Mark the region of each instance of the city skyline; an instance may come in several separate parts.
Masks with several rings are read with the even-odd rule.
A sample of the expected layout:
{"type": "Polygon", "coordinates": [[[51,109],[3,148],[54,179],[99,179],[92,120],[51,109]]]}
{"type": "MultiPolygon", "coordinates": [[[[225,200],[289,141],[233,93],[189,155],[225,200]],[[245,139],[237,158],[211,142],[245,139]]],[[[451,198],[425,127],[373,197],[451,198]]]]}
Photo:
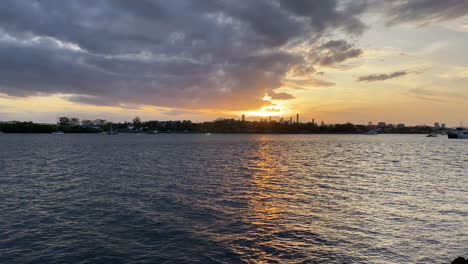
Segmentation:
{"type": "Polygon", "coordinates": [[[139,2],[111,1],[84,2],[78,1],[57,2],[49,1],[34,2],[18,0],[0,2],[1,15],[0,24],[0,120],[55,122],[57,115],[79,116],[85,119],[102,118],[118,122],[139,116],[146,120],[190,119],[196,121],[208,121],[217,118],[239,118],[243,115],[249,120],[271,116],[275,119],[294,117],[299,112],[303,120],[315,119],[329,123],[345,123],[366,124],[370,121],[412,125],[444,123],[451,127],[468,123],[468,94],[466,86],[468,78],[468,55],[465,51],[468,44],[468,2],[456,0],[381,1],[373,0],[347,1],[205,1],[143,1],[139,2]]]}
{"type": "MultiPolygon", "coordinates": [[[[75,119],[78,125],[86,126],[85,123],[92,123],[97,122],[109,124],[112,123],[132,123],[135,118],[143,122],[183,122],[187,121],[196,123],[211,122],[215,122],[219,120],[227,120],[247,122],[266,122],[270,123],[274,122],[281,123],[297,124],[298,123],[302,124],[331,125],[335,125],[352,124],[361,126],[365,126],[369,128],[388,127],[398,128],[413,127],[431,127],[435,129],[447,129],[459,127],[464,127],[464,123],[460,123],[452,127],[443,122],[435,122],[432,124],[423,123],[414,125],[415,124],[407,124],[399,122],[393,123],[388,123],[384,121],[370,121],[366,123],[353,123],[349,122],[337,123],[326,123],[325,120],[320,120],[313,118],[309,120],[303,120],[298,112],[296,115],[287,117],[283,116],[252,116],[248,117],[244,114],[238,117],[223,118],[219,117],[212,120],[206,120],[200,121],[183,118],[179,119],[152,119],[144,120],[137,116],[132,119],[127,120],[113,121],[100,118],[90,119],[82,119],[79,117],[57,116],[57,120],[54,122],[40,122],[36,124],[53,125],[59,123],[61,118],[71,118],[75,119]]],[[[10,121],[0,120],[0,124],[12,124],[26,122],[35,122],[31,120],[8,120],[10,121]]]]}

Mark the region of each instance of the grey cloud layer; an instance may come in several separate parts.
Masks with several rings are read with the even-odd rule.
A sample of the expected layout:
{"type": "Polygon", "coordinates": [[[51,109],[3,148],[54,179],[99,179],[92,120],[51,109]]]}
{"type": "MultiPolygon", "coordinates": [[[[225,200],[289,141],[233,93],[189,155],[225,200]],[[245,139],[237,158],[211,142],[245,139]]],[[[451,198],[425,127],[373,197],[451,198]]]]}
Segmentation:
{"type": "Polygon", "coordinates": [[[222,1],[213,0],[193,1],[111,0],[55,1],[6,0],[0,3],[0,92],[20,96],[60,93],[74,94],[69,100],[93,104],[146,104],[198,108],[244,109],[259,106],[264,103],[260,99],[265,92],[278,99],[292,99],[291,95],[273,91],[281,86],[282,79],[291,67],[305,63],[305,55],[287,51],[282,48],[291,43],[313,42],[329,31],[338,29],[351,34],[359,34],[365,28],[358,18],[358,7],[354,4],[347,4],[339,8],[336,0],[307,1],[265,0],[252,1],[248,0],[222,1]]]}
{"type": "Polygon", "coordinates": [[[464,16],[468,13],[468,1],[464,0],[387,0],[384,3],[388,18],[387,20],[389,25],[404,23],[418,23],[422,25],[453,19],[464,16]]]}
{"type": "Polygon", "coordinates": [[[375,74],[357,77],[357,81],[362,82],[367,82],[384,81],[390,79],[401,77],[409,74],[409,72],[405,71],[397,71],[399,72],[395,72],[388,74],[375,74]]]}
{"type": "MultiPolygon", "coordinates": [[[[126,105],[145,104],[184,108],[252,109],[265,103],[260,99],[266,91],[275,99],[290,99],[294,96],[274,91],[284,83],[284,77],[294,69],[302,75],[312,74],[316,67],[330,67],[361,55],[362,51],[344,40],[324,40],[337,30],[349,35],[359,35],[367,28],[358,17],[372,5],[372,0],[341,1],[337,0],[176,0],[141,0],[137,1],[119,0],[44,0],[40,1],[20,0],[0,0],[0,92],[15,96],[62,93],[73,94],[68,100],[99,105],[126,105]],[[307,52],[297,48],[307,46],[307,52]]],[[[419,17],[430,11],[439,20],[457,16],[466,11],[464,1],[439,1],[453,4],[461,10],[457,12],[434,0],[415,0],[411,6],[419,17]],[[433,8],[426,8],[422,3],[426,3],[433,8]]],[[[391,20],[410,20],[401,13],[401,17],[396,17],[398,6],[387,5],[391,20]]],[[[307,83],[330,87],[332,83],[311,78],[307,83]]]]}

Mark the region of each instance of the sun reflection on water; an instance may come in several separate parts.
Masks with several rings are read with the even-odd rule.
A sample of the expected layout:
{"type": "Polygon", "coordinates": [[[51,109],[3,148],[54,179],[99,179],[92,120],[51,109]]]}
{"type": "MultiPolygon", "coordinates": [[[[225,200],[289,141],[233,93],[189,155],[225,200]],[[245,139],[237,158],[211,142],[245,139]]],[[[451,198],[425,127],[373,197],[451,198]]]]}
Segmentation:
{"type": "Polygon", "coordinates": [[[241,240],[250,241],[255,238],[256,247],[244,246],[237,244],[233,246],[232,250],[238,254],[247,257],[246,261],[249,263],[268,263],[276,259],[275,247],[277,243],[275,235],[285,231],[282,214],[285,210],[281,195],[281,183],[283,180],[280,170],[281,164],[277,162],[271,146],[272,140],[271,136],[260,136],[258,139],[258,145],[256,150],[251,153],[250,161],[247,168],[252,172],[251,178],[249,179],[251,188],[248,195],[249,199],[247,209],[241,216],[243,222],[248,223],[254,227],[242,237],[238,238],[241,240]]]}

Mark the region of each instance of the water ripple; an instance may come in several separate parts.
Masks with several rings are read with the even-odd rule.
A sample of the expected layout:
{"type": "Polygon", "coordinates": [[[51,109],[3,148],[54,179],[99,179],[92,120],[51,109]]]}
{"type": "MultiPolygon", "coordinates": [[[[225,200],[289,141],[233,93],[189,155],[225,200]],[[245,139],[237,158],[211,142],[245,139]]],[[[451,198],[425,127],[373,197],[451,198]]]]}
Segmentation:
{"type": "Polygon", "coordinates": [[[164,135],[146,136],[122,135],[111,137],[96,135],[1,135],[0,143],[0,263],[299,263],[443,263],[467,252],[468,238],[468,169],[466,165],[468,141],[441,139],[429,140],[422,136],[296,135],[164,135]]]}

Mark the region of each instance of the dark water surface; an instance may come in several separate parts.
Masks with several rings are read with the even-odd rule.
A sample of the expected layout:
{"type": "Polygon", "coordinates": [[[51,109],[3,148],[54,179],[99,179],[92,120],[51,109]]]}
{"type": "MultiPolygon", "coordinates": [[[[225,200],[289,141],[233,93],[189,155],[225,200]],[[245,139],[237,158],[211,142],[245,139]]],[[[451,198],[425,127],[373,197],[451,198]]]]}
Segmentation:
{"type": "Polygon", "coordinates": [[[446,263],[458,256],[468,254],[468,140],[451,140],[444,138],[426,138],[422,135],[385,135],[373,136],[351,135],[137,135],[104,136],[100,135],[5,135],[0,135],[0,263],[326,263],[446,263]]]}

